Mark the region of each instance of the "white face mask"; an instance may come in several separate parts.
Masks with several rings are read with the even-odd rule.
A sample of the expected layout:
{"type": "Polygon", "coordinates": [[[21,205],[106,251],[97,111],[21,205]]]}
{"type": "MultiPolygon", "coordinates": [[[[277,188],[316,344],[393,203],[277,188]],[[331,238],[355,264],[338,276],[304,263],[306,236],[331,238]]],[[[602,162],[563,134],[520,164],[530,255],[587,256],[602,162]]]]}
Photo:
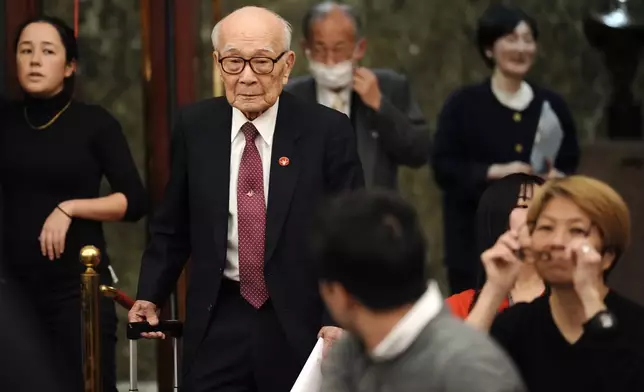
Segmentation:
{"type": "Polygon", "coordinates": [[[343,88],[349,86],[353,80],[353,65],[352,61],[348,60],[332,65],[328,65],[313,60],[309,58],[308,60],[310,73],[318,84],[326,88],[334,90],[343,88]]]}

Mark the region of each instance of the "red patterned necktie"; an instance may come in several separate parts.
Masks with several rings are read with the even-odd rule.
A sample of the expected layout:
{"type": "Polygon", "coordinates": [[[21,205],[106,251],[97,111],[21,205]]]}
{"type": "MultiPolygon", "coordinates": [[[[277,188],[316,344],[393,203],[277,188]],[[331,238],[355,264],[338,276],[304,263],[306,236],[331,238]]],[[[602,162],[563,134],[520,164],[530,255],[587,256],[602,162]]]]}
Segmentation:
{"type": "Polygon", "coordinates": [[[264,182],[262,161],[254,141],[259,134],[255,126],[251,122],[247,122],[240,128],[246,140],[240,163],[237,187],[239,271],[241,295],[253,306],[258,309],[264,304],[269,297],[264,278],[265,227],[266,221],[266,207],[264,193],[264,182]]]}

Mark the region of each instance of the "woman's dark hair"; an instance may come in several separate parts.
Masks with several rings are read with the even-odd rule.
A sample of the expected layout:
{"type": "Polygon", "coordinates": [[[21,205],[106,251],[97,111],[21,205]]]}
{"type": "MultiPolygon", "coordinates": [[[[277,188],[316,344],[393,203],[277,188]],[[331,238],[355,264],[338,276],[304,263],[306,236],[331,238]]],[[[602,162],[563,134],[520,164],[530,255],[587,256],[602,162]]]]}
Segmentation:
{"type": "Polygon", "coordinates": [[[521,22],[526,22],[530,28],[535,41],[539,35],[536,21],[519,8],[505,5],[493,5],[488,8],[479,19],[476,39],[479,52],[483,58],[487,66],[491,68],[494,66],[494,60],[490,58],[486,55],[486,51],[492,48],[498,39],[512,33],[521,22]]]}
{"type": "Polygon", "coordinates": [[[54,27],[59,34],[62,43],[65,49],[66,55],[66,59],[68,63],[79,58],[78,53],[78,47],[74,32],[75,31],[62,20],[58,18],[49,16],[39,16],[30,19],[21,24],[18,28],[14,44],[14,51],[18,51],[18,46],[21,34],[26,27],[33,23],[46,23],[54,27]]]}
{"type": "MultiPolygon", "coordinates": [[[[509,218],[511,213],[517,206],[517,200],[522,197],[527,197],[535,185],[543,185],[546,180],[537,176],[521,173],[515,173],[504,177],[490,184],[480,198],[476,215],[477,247],[478,255],[493,246],[501,235],[509,229],[509,218]]],[[[470,309],[474,306],[481,288],[486,279],[483,265],[478,264],[476,293],[470,309]]]]}
{"type": "MultiPolygon", "coordinates": [[[[17,54],[20,37],[24,29],[28,26],[34,23],[46,23],[55,28],[59,35],[63,46],[65,50],[67,64],[73,61],[78,61],[79,57],[77,41],[73,29],[67,25],[64,21],[56,17],[46,16],[38,16],[29,19],[21,24],[18,28],[14,43],[14,52],[16,52],[17,54]]],[[[75,74],[65,79],[65,89],[73,88],[75,76],[75,74]]]]}

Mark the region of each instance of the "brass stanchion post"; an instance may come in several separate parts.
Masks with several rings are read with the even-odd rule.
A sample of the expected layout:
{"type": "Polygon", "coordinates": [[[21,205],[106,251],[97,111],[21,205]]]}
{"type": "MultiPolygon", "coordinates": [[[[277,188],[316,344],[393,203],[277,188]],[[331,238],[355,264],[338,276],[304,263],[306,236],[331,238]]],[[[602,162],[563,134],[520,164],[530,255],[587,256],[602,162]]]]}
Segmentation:
{"type": "Polygon", "coordinates": [[[102,388],[101,378],[100,357],[100,341],[99,300],[100,296],[99,287],[99,275],[95,268],[100,262],[100,252],[95,246],[84,246],[80,252],[80,262],[87,268],[81,275],[81,296],[82,334],[84,388],[85,392],[101,392],[102,388]]]}

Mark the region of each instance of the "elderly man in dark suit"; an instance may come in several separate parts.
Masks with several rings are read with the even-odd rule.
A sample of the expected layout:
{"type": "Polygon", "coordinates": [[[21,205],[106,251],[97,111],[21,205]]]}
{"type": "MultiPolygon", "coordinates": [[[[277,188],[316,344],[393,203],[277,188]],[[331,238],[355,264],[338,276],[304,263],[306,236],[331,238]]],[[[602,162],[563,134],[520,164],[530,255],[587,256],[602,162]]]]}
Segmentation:
{"type": "Polygon", "coordinates": [[[396,189],[398,166],[420,167],[426,163],[430,146],[429,129],[418,106],[411,93],[409,83],[405,77],[390,70],[372,70],[356,65],[365,56],[366,40],[360,34],[361,23],[358,14],[348,5],[325,2],[313,6],[306,14],[303,21],[304,48],[309,64],[310,75],[293,79],[285,89],[296,95],[338,110],[350,117],[356,132],[358,150],[364,172],[367,188],[378,187],[396,189]]]}
{"type": "MultiPolygon", "coordinates": [[[[291,26],[279,16],[263,8],[245,6],[224,18],[213,30],[214,58],[220,68],[226,96],[202,101],[187,107],[179,114],[173,136],[171,173],[164,200],[150,226],[151,240],[142,260],[138,299],[129,314],[130,321],[158,322],[156,312],[168,297],[187,259],[191,256],[183,357],[183,392],[289,391],[320,335],[328,345],[341,334],[325,310],[318,293],[317,274],[308,252],[307,229],[319,203],[328,196],[364,186],[364,181],[350,122],[346,116],[327,108],[298,99],[282,91],[295,61],[295,53],[290,50],[291,26]]],[[[161,333],[151,332],[144,337],[162,337],[161,333]]]]}

